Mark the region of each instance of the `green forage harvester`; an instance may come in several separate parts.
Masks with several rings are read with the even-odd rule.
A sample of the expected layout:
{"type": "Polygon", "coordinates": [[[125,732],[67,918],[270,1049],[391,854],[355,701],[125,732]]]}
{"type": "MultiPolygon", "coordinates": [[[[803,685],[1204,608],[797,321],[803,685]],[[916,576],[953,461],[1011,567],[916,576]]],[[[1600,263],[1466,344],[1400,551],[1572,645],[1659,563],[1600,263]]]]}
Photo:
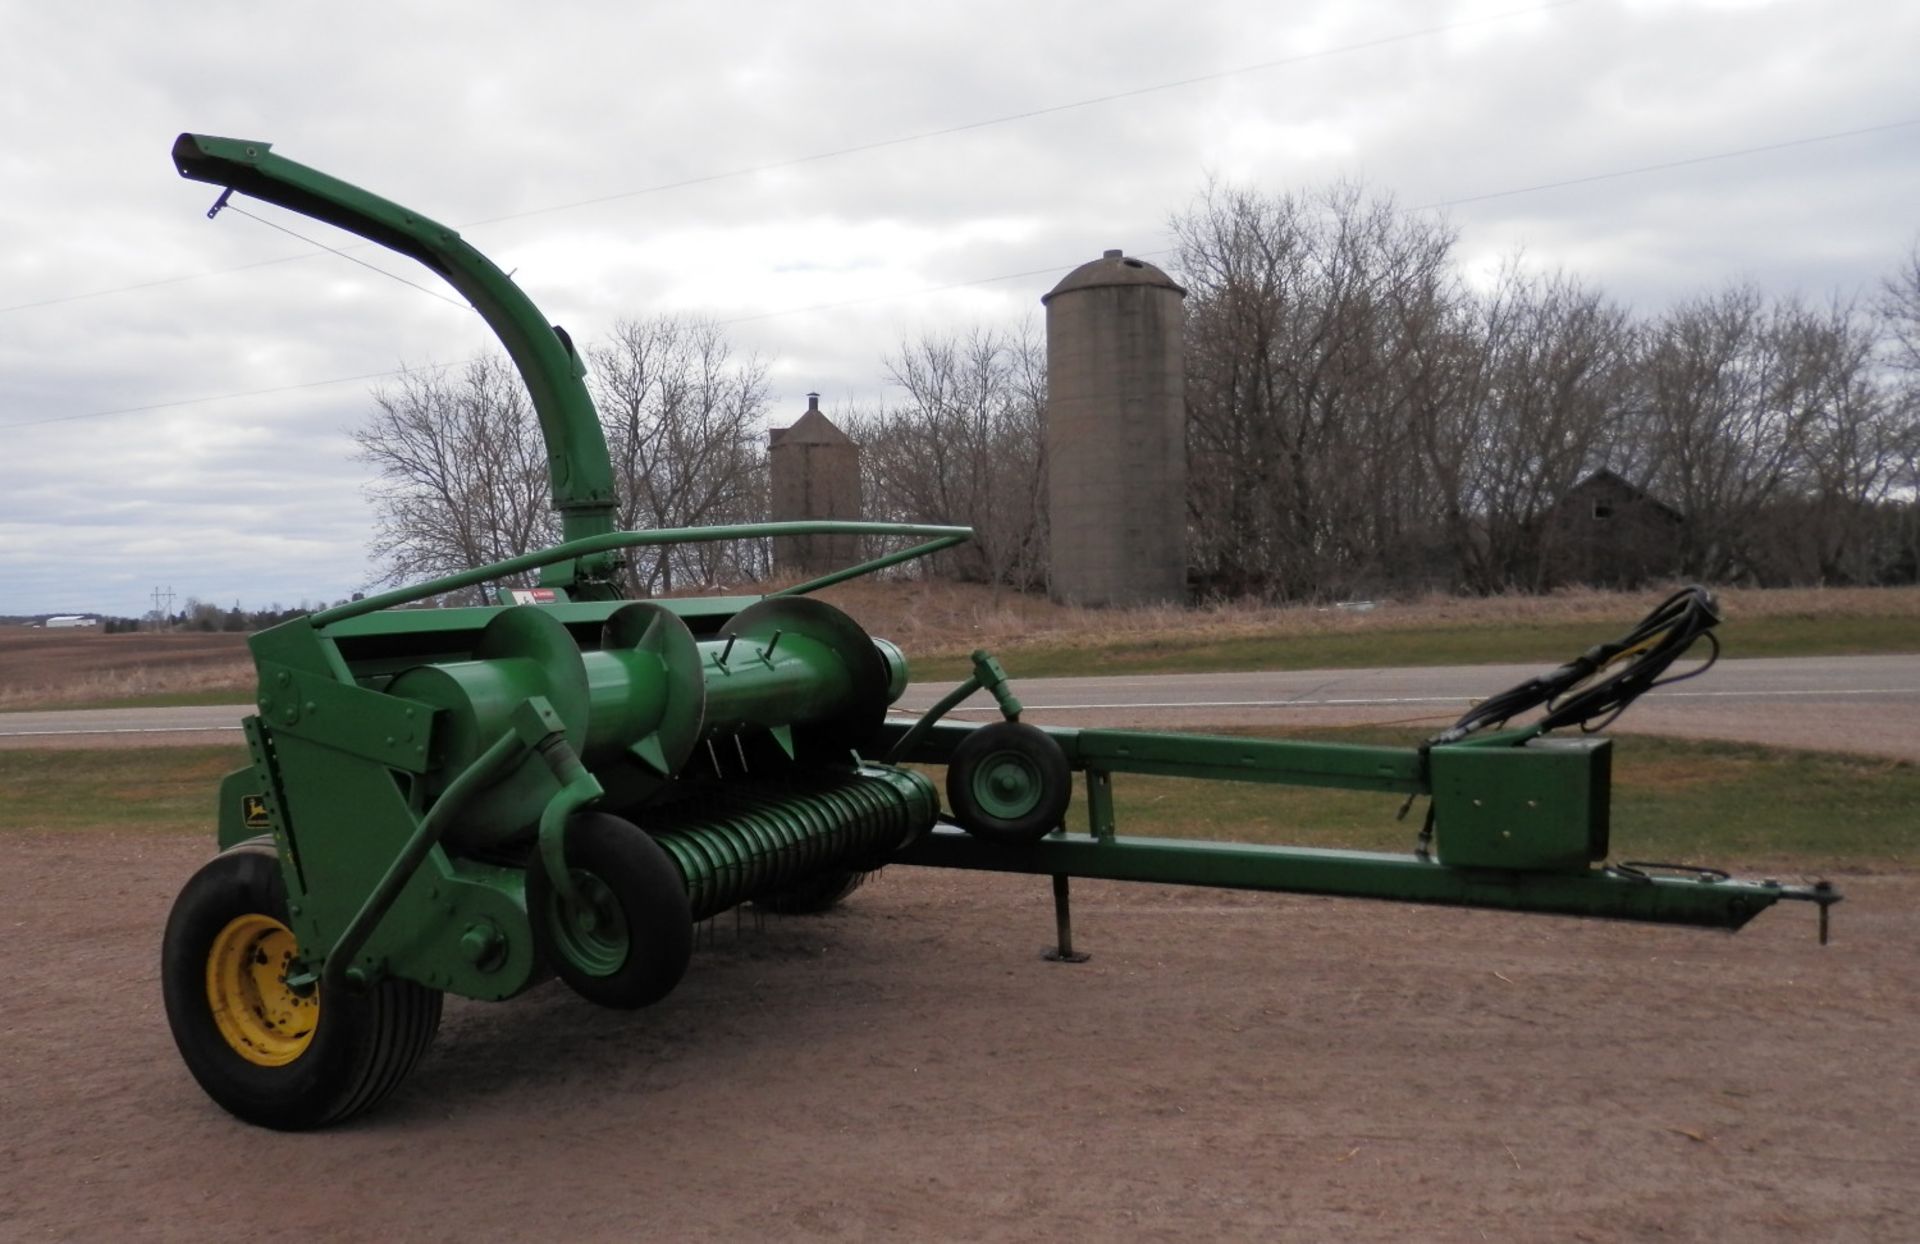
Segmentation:
{"type": "Polygon", "coordinates": [[[210,217],[237,192],[328,222],[424,263],[467,298],[498,336],[527,384],[546,442],[561,545],[322,611],[253,635],[257,710],[244,721],[250,757],[218,790],[218,852],[180,891],[163,936],[163,988],[170,1025],[186,1065],[214,1101],[244,1120],[279,1129],[321,1128],[373,1107],[395,1089],[434,1038],[444,994],[503,1001],[554,975],[592,1002],[627,1009],[663,998],[687,970],[694,924],[747,902],[778,912],[824,911],[884,864],[1041,874],[1052,879],[1061,960],[1073,961],[1068,880],[1079,877],[1334,895],[1736,929],[1782,898],[1835,903],[1832,887],[1739,881],[1713,869],[1607,861],[1611,744],[1583,730],[1611,719],[1719,621],[1704,589],[1676,592],[1629,635],[1487,701],[1418,749],[1039,726],[1027,723],[998,662],[981,651],[967,680],[918,719],[888,714],[909,681],[905,656],[811,592],[965,542],[967,528],[850,522],[767,523],[685,530],[617,531],[612,467],[578,354],[507,275],[444,224],[271,152],[269,143],[182,134],[172,151],[180,175],[225,188],[210,217]],[[1386,854],[1120,836],[1111,780],[1127,773],[1375,791],[1427,802],[1411,852],[1386,854]],[[883,536],[917,544],[770,595],[639,601],[621,598],[622,554],[639,546],[799,535],[883,536]],[[406,607],[537,571],[540,585],[473,608],[406,607]],[[979,727],[942,720],[964,698],[986,690],[1004,719],[979,727]],[[1084,774],[1086,833],[1064,827],[1077,773],[1084,774]],[[906,764],[946,766],[945,811],[936,784],[906,764]],[[1542,705],[1546,714],[1523,728],[1508,721],[1542,705]]]}

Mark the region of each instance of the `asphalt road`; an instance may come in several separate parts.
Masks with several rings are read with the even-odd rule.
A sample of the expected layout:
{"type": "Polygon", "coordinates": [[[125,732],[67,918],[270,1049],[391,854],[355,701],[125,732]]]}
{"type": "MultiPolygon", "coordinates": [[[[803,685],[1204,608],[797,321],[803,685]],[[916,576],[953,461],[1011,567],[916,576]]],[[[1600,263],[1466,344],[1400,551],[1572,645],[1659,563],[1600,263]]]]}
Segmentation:
{"type": "MultiPolygon", "coordinates": [[[[1014,686],[1031,720],[1061,724],[1183,729],[1211,726],[1398,724],[1443,729],[1475,702],[1543,671],[1538,664],[1015,680],[1014,686]]],[[[1920,655],[1724,660],[1703,677],[1649,692],[1609,729],[1614,733],[1639,732],[1859,752],[1920,761],[1920,655]]],[[[944,692],[939,687],[915,685],[902,700],[902,708],[925,708],[944,692]]],[[[975,718],[992,715],[991,702],[979,695],[962,708],[975,718]]]]}
{"type": "MultiPolygon", "coordinates": [[[[1015,678],[1014,686],[1031,720],[1044,723],[1177,729],[1211,726],[1289,726],[1401,723],[1441,728],[1472,703],[1541,671],[1541,665],[1518,665],[1074,678],[1015,678]]],[[[1621,718],[1613,731],[1668,734],[1849,751],[1920,761],[1920,655],[1725,660],[1702,678],[1653,691],[1621,718]]],[[[0,714],[0,747],[163,745],[238,740],[238,721],[249,705],[0,714]]],[[[898,706],[905,711],[922,711],[951,688],[943,684],[914,684],[898,706]]],[[[963,718],[981,719],[994,711],[988,697],[978,695],[956,712],[963,718]]]]}

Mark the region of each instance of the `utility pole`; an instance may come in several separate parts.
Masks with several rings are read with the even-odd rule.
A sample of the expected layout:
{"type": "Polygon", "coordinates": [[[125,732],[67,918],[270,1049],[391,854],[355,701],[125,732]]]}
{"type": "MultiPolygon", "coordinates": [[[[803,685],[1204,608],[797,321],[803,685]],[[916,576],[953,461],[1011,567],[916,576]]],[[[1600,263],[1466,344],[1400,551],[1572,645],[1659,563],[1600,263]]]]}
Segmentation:
{"type": "Polygon", "coordinates": [[[164,629],[170,615],[171,606],[175,597],[173,589],[169,586],[164,591],[158,587],[153,590],[152,597],[157,618],[155,630],[164,629]]]}

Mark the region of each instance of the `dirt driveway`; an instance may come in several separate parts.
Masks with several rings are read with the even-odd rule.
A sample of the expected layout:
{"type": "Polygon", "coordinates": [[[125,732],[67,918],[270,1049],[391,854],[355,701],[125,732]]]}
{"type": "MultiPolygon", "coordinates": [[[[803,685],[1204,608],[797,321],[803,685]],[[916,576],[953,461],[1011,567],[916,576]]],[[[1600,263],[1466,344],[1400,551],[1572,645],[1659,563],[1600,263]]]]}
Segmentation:
{"type": "Polygon", "coordinates": [[[1044,882],[892,869],[827,918],[720,921],[676,995],[640,1015],[599,1012],[552,984],[510,1004],[451,1003],[437,1046],[385,1111],[336,1132],[285,1137],[236,1124],[201,1096],[172,1052],[154,978],[159,929],[175,888],[207,851],[200,839],[0,834],[0,969],[9,985],[0,1030],[0,1240],[878,1239],[1807,1240],[1920,1240],[1920,879],[1846,877],[1833,946],[1817,947],[1809,909],[1774,910],[1740,935],[1336,901],[1080,884],[1077,929],[1094,961],[1072,968],[1039,960],[1051,923],[1044,882]]]}

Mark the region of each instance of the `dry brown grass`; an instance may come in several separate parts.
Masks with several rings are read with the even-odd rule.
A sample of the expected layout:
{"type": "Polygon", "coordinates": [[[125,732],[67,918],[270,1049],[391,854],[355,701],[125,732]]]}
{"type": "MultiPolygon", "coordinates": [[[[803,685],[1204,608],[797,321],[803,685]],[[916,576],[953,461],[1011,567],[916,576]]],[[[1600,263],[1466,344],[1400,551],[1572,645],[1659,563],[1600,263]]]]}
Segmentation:
{"type": "MultiPolygon", "coordinates": [[[[1097,648],[1119,640],[1199,642],[1248,637],[1274,638],[1461,627],[1632,622],[1645,613],[1667,589],[1624,592],[1573,589],[1546,595],[1509,595],[1481,598],[1432,595],[1404,601],[1382,600],[1365,610],[1350,607],[1221,603],[1186,610],[1173,607],[1096,610],[1054,604],[1045,599],[976,585],[864,580],[829,589],[819,595],[849,612],[873,633],[893,639],[913,654],[950,655],[982,646],[996,648],[1041,644],[1057,648],[1097,648]]],[[[1920,588],[1847,588],[1843,589],[1728,589],[1717,593],[1729,621],[1769,618],[1908,618],[1920,633],[1920,588]]]]}
{"type": "MultiPolygon", "coordinates": [[[[1659,589],[1628,593],[1576,590],[1544,596],[1442,597],[1379,601],[1368,611],[1337,607],[1218,604],[1187,610],[1172,607],[1096,610],[1054,604],[1043,597],[965,584],[867,579],[830,588],[819,595],[846,610],[873,634],[890,638],[918,660],[957,657],[982,646],[1001,653],[1036,647],[1090,652],[1115,645],[1164,645],[1170,650],[1234,640],[1303,638],[1482,628],[1489,632],[1561,624],[1592,625],[1600,638],[1641,616],[1662,594],[1659,589]]],[[[246,699],[252,689],[252,670],[241,634],[104,634],[19,628],[0,631],[0,710],[165,699],[246,699]]],[[[1726,590],[1720,597],[1729,621],[1889,619],[1911,628],[1920,647],[1920,588],[1864,589],[1726,590]]],[[[751,585],[724,590],[743,595],[778,585],[751,585]]]]}
{"type": "Polygon", "coordinates": [[[244,700],[252,684],[252,665],[245,648],[245,636],[237,634],[103,634],[97,632],[8,628],[0,631],[0,709],[65,706],[233,690],[244,700]]]}

